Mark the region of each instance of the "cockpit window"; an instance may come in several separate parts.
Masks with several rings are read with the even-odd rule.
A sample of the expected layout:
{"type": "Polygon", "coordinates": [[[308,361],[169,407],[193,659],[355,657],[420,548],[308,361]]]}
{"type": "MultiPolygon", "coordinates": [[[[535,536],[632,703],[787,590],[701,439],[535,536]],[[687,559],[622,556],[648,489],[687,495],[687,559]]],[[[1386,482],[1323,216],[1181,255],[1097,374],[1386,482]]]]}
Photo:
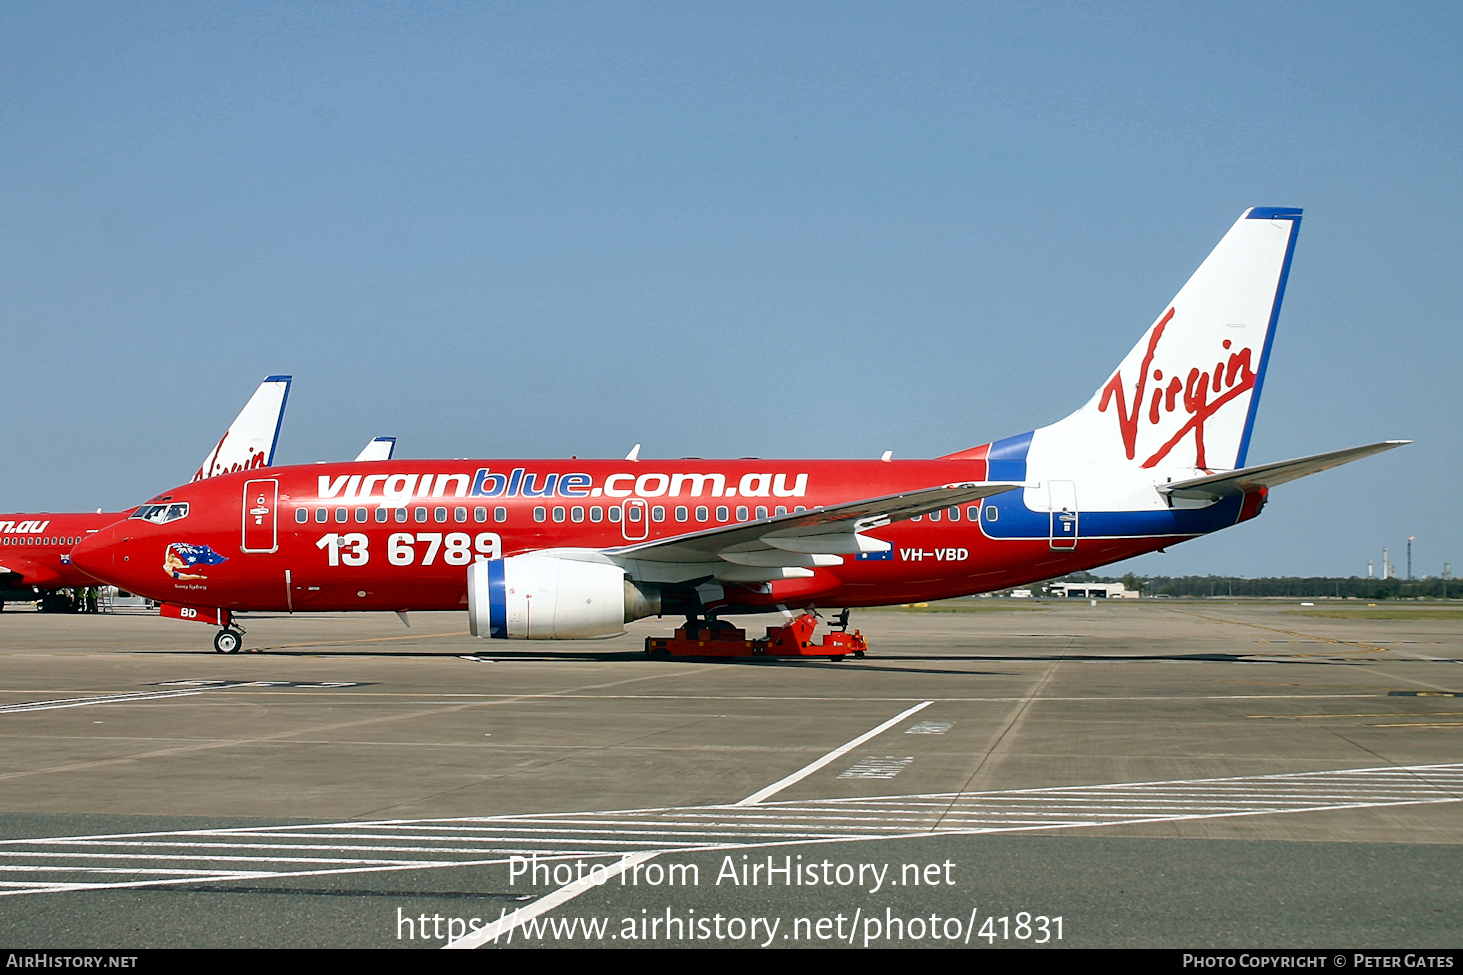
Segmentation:
{"type": "Polygon", "coordinates": [[[185,503],[173,503],[171,504],[157,504],[143,505],[132,515],[130,519],[141,519],[157,524],[162,524],[178,520],[187,516],[189,512],[189,505],[185,503]]]}

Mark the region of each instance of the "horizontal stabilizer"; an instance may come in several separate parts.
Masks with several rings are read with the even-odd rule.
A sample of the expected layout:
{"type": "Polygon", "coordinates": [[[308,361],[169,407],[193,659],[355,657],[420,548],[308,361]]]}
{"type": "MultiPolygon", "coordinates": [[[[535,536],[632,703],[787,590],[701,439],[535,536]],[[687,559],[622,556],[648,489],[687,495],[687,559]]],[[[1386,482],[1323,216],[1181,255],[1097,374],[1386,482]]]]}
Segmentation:
{"type": "Polygon", "coordinates": [[[1276,463],[1250,467],[1188,480],[1157,485],[1157,490],[1169,498],[1210,501],[1263,488],[1269,488],[1410,443],[1405,440],[1393,440],[1276,463]]]}

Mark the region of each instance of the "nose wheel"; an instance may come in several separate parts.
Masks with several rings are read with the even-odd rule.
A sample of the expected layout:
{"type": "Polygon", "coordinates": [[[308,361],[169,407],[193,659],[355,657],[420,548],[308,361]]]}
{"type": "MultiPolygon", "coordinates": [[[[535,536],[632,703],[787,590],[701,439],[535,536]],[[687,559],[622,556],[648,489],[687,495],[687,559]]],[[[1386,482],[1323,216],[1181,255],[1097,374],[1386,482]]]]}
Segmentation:
{"type": "Polygon", "coordinates": [[[242,634],[238,631],[231,628],[223,628],[216,633],[213,641],[215,652],[232,654],[240,652],[242,644],[242,634]]]}

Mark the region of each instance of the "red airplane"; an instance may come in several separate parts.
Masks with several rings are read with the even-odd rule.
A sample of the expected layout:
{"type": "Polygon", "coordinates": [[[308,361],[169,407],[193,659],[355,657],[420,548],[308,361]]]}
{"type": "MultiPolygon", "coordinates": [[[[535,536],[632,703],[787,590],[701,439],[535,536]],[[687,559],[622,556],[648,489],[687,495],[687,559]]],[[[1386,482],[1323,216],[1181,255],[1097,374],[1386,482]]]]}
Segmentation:
{"type": "MultiPolygon", "coordinates": [[[[71,558],[72,549],[86,537],[136,512],[135,508],[117,512],[0,514],[0,610],[6,601],[32,601],[39,597],[44,611],[69,611],[80,607],[66,591],[95,586],[96,580],[75,566],[71,558]]],[[[292,380],[289,376],[267,376],[194,474],[193,482],[222,475],[271,467],[292,380]]],[[[369,442],[356,460],[390,460],[396,438],[381,437],[369,442]]],[[[153,513],[153,519],[167,520],[168,512],[153,513]]]]}
{"type": "MultiPolygon", "coordinates": [[[[26,602],[40,597],[43,611],[65,611],[74,608],[74,602],[63,590],[94,586],[97,581],[74,566],[69,555],[76,544],[107,525],[129,516],[135,509],[107,513],[99,509],[93,513],[28,513],[0,514],[0,610],[5,599],[26,602]]],[[[192,477],[195,482],[210,477],[271,466],[291,383],[290,376],[270,376],[264,380],[192,477]]]]}
{"type": "Polygon", "coordinates": [[[1270,487],[1396,446],[1396,441],[1246,468],[1246,455],[1302,211],[1282,207],[1247,210],[1085,407],[1051,426],[929,460],[822,461],[730,460],[641,461],[637,449],[623,461],[432,461],[293,467],[221,477],[168,491],[76,548],[72,561],[98,578],[165,603],[164,614],[219,625],[214,648],[232,653],[240,648],[239,611],[467,610],[474,635],[505,639],[586,639],[620,635],[627,621],[653,615],[686,614],[688,635],[713,632],[719,615],[824,607],[863,607],[952,597],[1002,589],[1126,559],[1251,519],[1260,512],[1270,487]]]}

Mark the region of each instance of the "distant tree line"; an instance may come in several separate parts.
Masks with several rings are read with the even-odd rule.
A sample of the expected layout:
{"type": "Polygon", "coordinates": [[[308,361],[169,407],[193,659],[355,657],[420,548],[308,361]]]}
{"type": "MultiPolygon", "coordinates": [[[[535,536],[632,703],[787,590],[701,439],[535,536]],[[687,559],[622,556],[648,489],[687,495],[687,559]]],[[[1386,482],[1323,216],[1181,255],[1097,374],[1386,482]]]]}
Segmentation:
{"type": "Polygon", "coordinates": [[[1220,576],[1157,576],[1141,577],[1130,573],[1122,577],[1100,577],[1084,571],[1053,581],[1114,583],[1121,582],[1145,596],[1198,597],[1229,597],[1359,598],[1373,600],[1430,598],[1463,598],[1463,580],[1431,578],[1426,580],[1382,579],[1358,577],[1273,577],[1251,578],[1220,576]]]}

